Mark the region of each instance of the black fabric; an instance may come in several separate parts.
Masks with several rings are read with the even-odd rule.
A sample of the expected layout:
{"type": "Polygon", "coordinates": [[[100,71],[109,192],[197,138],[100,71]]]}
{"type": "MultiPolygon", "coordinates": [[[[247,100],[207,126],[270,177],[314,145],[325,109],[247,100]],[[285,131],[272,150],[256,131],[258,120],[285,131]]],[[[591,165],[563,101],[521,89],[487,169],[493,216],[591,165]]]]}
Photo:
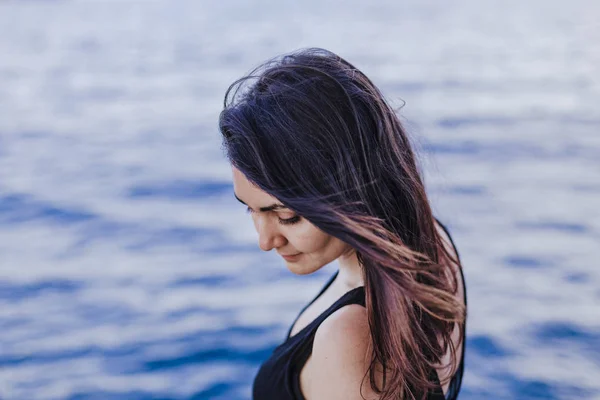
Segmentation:
{"type": "MultiPolygon", "coordinates": [[[[271,355],[261,366],[254,380],[253,387],[253,400],[306,400],[300,391],[299,378],[300,372],[312,352],[313,340],[317,329],[326,318],[339,309],[347,305],[354,304],[365,306],[365,296],[364,287],[358,287],[347,292],[310,323],[290,338],[291,330],[301,314],[322,295],[338,275],[339,270],[329,280],[313,300],[301,310],[288,331],[286,340],[275,349],[271,355]]],[[[446,397],[443,394],[436,371],[432,369],[430,377],[433,383],[437,383],[438,387],[434,392],[429,394],[427,400],[456,400],[460,389],[464,367],[464,351],[465,345],[463,344],[460,365],[450,384],[446,397]]],[[[454,245],[446,228],[440,223],[454,245]]],[[[461,275],[464,283],[464,278],[461,267],[461,275]]],[[[466,286],[465,288],[465,305],[466,303],[466,286]]]]}
{"type": "MultiPolygon", "coordinates": [[[[450,382],[448,390],[445,399],[448,400],[456,400],[460,391],[464,370],[464,365],[466,342],[466,320],[463,329],[463,341],[461,353],[461,361],[455,374],[450,382]]],[[[467,309],[467,295],[466,282],[463,271],[459,253],[453,240],[446,226],[436,219],[438,223],[443,229],[450,241],[456,254],[460,268],[459,269],[463,286],[463,300],[465,305],[465,309],[467,309]]]]}

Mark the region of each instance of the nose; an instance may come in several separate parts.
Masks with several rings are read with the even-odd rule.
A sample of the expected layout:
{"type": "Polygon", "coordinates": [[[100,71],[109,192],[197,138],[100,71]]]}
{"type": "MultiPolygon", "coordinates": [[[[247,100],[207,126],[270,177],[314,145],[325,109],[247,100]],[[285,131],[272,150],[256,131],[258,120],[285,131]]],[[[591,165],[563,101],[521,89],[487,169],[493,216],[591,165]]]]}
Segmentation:
{"type": "Polygon", "coordinates": [[[280,234],[276,225],[277,221],[273,221],[267,218],[256,217],[254,223],[255,223],[255,227],[259,235],[259,247],[264,251],[269,251],[274,248],[278,248],[284,245],[286,240],[284,236],[280,234]]]}

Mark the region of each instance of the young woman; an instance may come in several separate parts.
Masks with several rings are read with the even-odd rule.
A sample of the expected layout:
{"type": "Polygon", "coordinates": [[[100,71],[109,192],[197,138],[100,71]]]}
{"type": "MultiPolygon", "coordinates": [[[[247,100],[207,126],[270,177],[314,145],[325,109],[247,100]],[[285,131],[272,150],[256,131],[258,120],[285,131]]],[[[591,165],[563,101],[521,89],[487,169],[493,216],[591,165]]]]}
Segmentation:
{"type": "Polygon", "coordinates": [[[254,400],[273,399],[341,400],[366,399],[455,399],[460,389],[463,371],[466,312],[466,292],[458,253],[447,230],[433,215],[411,146],[397,116],[371,81],[347,61],[324,49],[307,49],[283,56],[266,63],[232,85],[225,94],[225,106],[219,121],[225,151],[232,166],[235,195],[251,213],[262,251],[277,250],[293,273],[300,275],[311,274],[334,260],[339,260],[339,269],[315,298],[302,310],[290,329],[287,338],[262,365],[254,381],[253,396],[254,400]]]}

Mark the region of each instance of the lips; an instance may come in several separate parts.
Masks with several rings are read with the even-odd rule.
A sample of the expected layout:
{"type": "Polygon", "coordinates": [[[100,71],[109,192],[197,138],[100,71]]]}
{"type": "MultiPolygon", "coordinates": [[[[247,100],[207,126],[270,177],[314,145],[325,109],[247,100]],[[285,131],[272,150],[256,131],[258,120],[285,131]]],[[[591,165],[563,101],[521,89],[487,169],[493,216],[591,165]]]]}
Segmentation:
{"type": "Polygon", "coordinates": [[[298,254],[286,255],[282,255],[283,258],[289,261],[293,261],[297,259],[301,254],[302,253],[296,253],[298,254]]]}

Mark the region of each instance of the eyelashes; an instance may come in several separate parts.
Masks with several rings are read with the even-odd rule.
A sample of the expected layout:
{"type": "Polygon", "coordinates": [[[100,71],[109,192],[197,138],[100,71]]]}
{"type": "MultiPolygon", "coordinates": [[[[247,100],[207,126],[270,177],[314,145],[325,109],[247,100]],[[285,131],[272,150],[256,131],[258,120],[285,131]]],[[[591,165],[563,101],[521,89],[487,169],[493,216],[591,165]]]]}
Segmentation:
{"type": "Polygon", "coordinates": [[[281,223],[283,225],[290,225],[299,222],[301,217],[297,216],[295,216],[287,219],[283,219],[279,218],[279,223],[281,223]]]}
{"type": "MultiPolygon", "coordinates": [[[[286,219],[279,218],[279,223],[283,225],[291,225],[296,223],[300,221],[301,217],[299,216],[296,216],[286,219]]],[[[247,207],[246,212],[250,214],[254,213],[254,210],[250,209],[252,208],[247,207]]]]}

